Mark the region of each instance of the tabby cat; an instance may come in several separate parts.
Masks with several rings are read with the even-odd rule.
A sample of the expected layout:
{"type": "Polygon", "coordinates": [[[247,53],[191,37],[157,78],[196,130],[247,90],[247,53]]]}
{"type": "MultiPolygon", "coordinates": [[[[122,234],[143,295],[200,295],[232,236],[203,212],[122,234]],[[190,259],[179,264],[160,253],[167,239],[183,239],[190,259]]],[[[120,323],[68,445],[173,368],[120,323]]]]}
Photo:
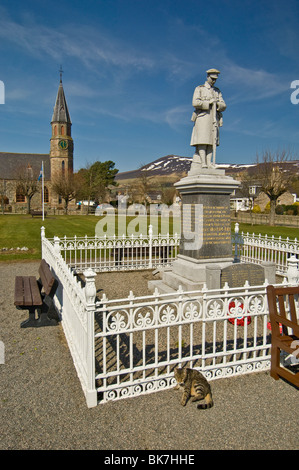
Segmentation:
{"type": "Polygon", "coordinates": [[[190,401],[198,401],[204,399],[206,403],[196,405],[200,409],[205,409],[213,407],[213,402],[210,384],[208,382],[204,376],[198,371],[194,369],[186,368],[176,368],[174,371],[174,376],[177,382],[175,389],[183,388],[183,393],[181,401],[182,406],[185,406],[190,396],[193,397],[190,401]]]}

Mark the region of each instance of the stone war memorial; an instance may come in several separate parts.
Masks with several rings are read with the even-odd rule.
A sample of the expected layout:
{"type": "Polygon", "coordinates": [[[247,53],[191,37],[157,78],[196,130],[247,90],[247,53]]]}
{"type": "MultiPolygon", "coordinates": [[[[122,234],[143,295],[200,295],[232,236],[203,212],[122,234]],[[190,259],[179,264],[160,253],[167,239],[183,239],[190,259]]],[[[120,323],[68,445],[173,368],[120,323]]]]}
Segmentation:
{"type": "Polygon", "coordinates": [[[194,109],[191,119],[193,126],[190,145],[195,149],[190,170],[186,176],[173,185],[180,191],[182,205],[181,210],[181,239],[178,257],[170,270],[165,270],[162,274],[162,280],[150,281],[149,288],[158,288],[159,293],[175,291],[181,286],[185,290],[196,290],[201,289],[205,283],[208,289],[222,288],[226,281],[230,287],[242,287],[247,279],[253,285],[262,285],[266,277],[269,282],[275,282],[275,268],[268,264],[263,267],[248,263],[244,264],[234,263],[232,251],[230,206],[230,196],[234,190],[238,188],[241,183],[226,175],[224,170],[216,167],[216,150],[219,145],[219,130],[223,123],[223,113],[227,106],[218,87],[214,86],[220,72],[216,69],[208,69],[205,83],[195,88],[192,103],[194,109]]]}

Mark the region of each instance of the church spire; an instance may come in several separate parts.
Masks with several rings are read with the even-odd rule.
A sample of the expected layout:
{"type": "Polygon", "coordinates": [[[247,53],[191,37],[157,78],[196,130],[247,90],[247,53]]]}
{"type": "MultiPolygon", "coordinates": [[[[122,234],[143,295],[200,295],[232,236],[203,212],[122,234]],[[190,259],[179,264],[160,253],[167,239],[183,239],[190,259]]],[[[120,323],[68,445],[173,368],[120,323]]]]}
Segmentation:
{"type": "Polygon", "coordinates": [[[60,82],[53,114],[51,123],[52,122],[61,122],[71,124],[71,120],[67,105],[63,87],[62,80],[62,75],[63,71],[61,66],[60,68],[60,82]]]}
{"type": "Polygon", "coordinates": [[[62,74],[63,72],[61,64],[60,67],[60,71],[59,69],[60,75],[60,83],[62,83],[62,74]]]}
{"type": "Polygon", "coordinates": [[[60,81],[58,91],[51,123],[52,131],[52,136],[50,140],[50,157],[51,179],[55,174],[59,176],[73,173],[73,148],[74,150],[73,140],[71,136],[71,127],[72,125],[64,92],[62,81],[62,69],[60,69],[60,81]]]}

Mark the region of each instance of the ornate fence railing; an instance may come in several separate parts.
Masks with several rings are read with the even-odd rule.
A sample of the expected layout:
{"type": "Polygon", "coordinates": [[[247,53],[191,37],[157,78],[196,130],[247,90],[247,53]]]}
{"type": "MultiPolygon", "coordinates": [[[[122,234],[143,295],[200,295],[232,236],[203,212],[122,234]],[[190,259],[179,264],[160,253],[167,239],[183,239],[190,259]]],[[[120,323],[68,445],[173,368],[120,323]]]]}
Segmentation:
{"type": "Polygon", "coordinates": [[[150,225],[149,234],[144,236],[142,235],[137,236],[133,235],[116,237],[115,235],[111,237],[104,236],[100,237],[95,236],[93,237],[65,237],[61,238],[55,237],[49,241],[51,242],[61,254],[66,263],[78,272],[82,272],[86,269],[90,268],[97,272],[103,271],[126,270],[149,269],[166,266],[170,266],[176,258],[178,253],[180,238],[176,233],[172,236],[168,234],[153,236],[150,225]]]}
{"type": "Polygon", "coordinates": [[[241,288],[231,289],[227,286],[223,289],[215,291],[205,289],[201,291],[187,292],[180,290],[175,293],[159,295],[157,291],[151,296],[135,298],[132,293],[127,299],[109,300],[104,297],[96,303],[95,318],[97,327],[95,337],[97,390],[100,402],[131,397],[169,388],[174,385],[173,371],[176,366],[196,367],[210,380],[268,369],[270,365],[270,351],[271,339],[268,327],[268,308],[266,294],[266,285],[253,287],[248,284],[241,288]]]}
{"type": "MultiPolygon", "coordinates": [[[[107,299],[105,295],[100,299],[96,299],[95,271],[90,269],[92,265],[80,264],[80,268],[87,268],[83,273],[85,282],[81,282],[74,268],[67,264],[59,239],[48,240],[42,227],[42,255],[57,278],[58,284],[55,301],[73,360],[89,407],[112,400],[120,399],[148,393],[172,387],[174,381],[173,370],[176,365],[195,367],[201,370],[209,380],[268,369],[270,365],[270,347],[271,339],[268,327],[268,307],[266,295],[266,284],[259,286],[251,286],[246,282],[243,287],[231,288],[226,284],[222,289],[185,292],[181,290],[168,294],[159,294],[157,290],[151,295],[136,298],[132,292],[129,297],[121,299],[107,299]]],[[[289,285],[286,279],[284,285],[289,285]]]]}
{"type": "Polygon", "coordinates": [[[299,260],[299,242],[296,237],[294,240],[288,238],[282,239],[284,238],[257,234],[242,233],[241,234],[242,242],[240,252],[240,262],[250,262],[260,264],[266,261],[275,263],[276,267],[276,273],[280,275],[285,275],[288,268],[288,259],[293,256],[299,260]]]}
{"type": "MultiPolygon", "coordinates": [[[[60,315],[63,328],[77,373],[81,383],[82,388],[86,398],[87,405],[90,407],[97,405],[97,393],[95,387],[94,333],[95,287],[94,283],[90,286],[88,275],[89,271],[85,272],[86,285],[84,288],[73,270],[65,262],[59,251],[45,236],[43,227],[42,229],[42,256],[49,265],[58,282],[58,286],[54,300],[57,311],[60,315]]],[[[96,274],[92,273],[93,279],[96,274]]]]}
{"type": "MultiPolygon", "coordinates": [[[[150,225],[148,235],[115,236],[89,237],[55,237],[49,240],[61,254],[66,263],[77,272],[81,272],[89,268],[96,272],[124,270],[149,269],[171,266],[179,253],[180,237],[176,232],[174,235],[164,234],[153,235],[150,225]]],[[[285,276],[288,268],[288,258],[292,256],[299,260],[299,243],[296,238],[292,240],[288,238],[272,237],[246,233],[238,231],[238,224],[236,224],[235,230],[232,234],[232,255],[236,261],[249,262],[260,264],[266,261],[276,264],[276,273],[285,276]]]]}

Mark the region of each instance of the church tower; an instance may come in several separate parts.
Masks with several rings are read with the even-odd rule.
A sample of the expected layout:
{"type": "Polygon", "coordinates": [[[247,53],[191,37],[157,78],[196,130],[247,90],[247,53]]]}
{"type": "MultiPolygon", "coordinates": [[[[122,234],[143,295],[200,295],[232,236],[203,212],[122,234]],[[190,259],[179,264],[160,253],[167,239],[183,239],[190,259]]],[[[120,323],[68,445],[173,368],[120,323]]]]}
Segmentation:
{"type": "Polygon", "coordinates": [[[51,122],[52,132],[52,136],[50,140],[50,157],[51,179],[53,181],[55,177],[63,175],[67,176],[68,174],[73,173],[73,140],[71,136],[71,125],[72,125],[64,92],[62,81],[62,70],[60,70],[60,82],[53,114],[51,122]]]}

